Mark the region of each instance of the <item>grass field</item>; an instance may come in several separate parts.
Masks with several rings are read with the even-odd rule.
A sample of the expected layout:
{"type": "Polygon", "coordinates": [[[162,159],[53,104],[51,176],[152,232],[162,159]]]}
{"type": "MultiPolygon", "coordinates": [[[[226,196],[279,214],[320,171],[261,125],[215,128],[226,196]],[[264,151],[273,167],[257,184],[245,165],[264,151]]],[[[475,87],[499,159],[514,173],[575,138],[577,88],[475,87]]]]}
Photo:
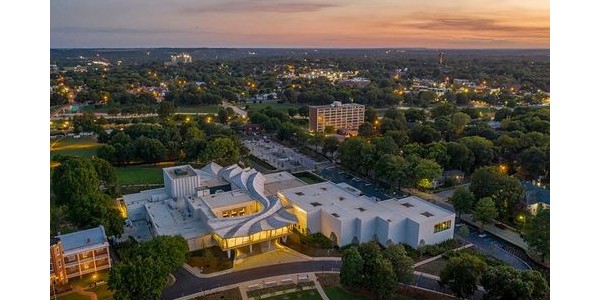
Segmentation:
{"type": "Polygon", "coordinates": [[[163,176],[162,169],[158,167],[128,166],[130,167],[120,167],[116,168],[118,183],[121,185],[144,184],[159,184],[163,183],[163,176]]]}
{"type": "Polygon", "coordinates": [[[260,166],[268,170],[274,170],[278,169],[265,161],[253,155],[249,155],[248,158],[248,160],[252,163],[260,166]]]}
{"type": "Polygon", "coordinates": [[[209,105],[201,106],[197,105],[199,106],[181,106],[176,108],[175,112],[178,113],[214,113],[214,114],[218,113],[220,107],[222,106],[216,105],[209,105]]]}
{"type": "Polygon", "coordinates": [[[322,299],[316,289],[312,289],[312,290],[301,291],[297,292],[289,293],[281,295],[265,298],[263,299],[276,300],[317,300],[322,299]]]}
{"type": "Polygon", "coordinates": [[[324,182],[325,180],[314,174],[310,172],[308,172],[304,171],[306,172],[302,172],[291,174],[294,176],[298,178],[308,184],[312,184],[324,182]]]}
{"type": "Polygon", "coordinates": [[[96,142],[96,136],[83,136],[77,139],[72,137],[66,137],[62,139],[55,141],[50,140],[50,157],[52,161],[53,156],[58,154],[67,155],[71,155],[85,157],[90,157],[96,155],[97,149],[103,145],[96,142]]]}
{"type": "Polygon", "coordinates": [[[274,110],[280,111],[286,113],[287,113],[289,108],[294,108],[298,109],[302,106],[297,104],[283,103],[278,103],[274,102],[276,103],[249,103],[243,104],[245,103],[240,103],[238,106],[243,109],[247,106],[248,106],[248,110],[260,110],[269,106],[274,110]]]}
{"type": "Polygon", "coordinates": [[[324,290],[329,299],[334,300],[367,300],[369,299],[365,297],[360,295],[354,295],[349,293],[340,287],[325,287],[324,290]]]}

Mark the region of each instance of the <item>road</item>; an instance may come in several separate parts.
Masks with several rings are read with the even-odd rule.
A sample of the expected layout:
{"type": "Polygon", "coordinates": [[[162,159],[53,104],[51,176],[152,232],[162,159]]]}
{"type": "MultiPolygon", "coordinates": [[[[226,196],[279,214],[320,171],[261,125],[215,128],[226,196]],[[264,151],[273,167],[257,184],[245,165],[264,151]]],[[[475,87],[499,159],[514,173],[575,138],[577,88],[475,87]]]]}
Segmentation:
{"type": "Polygon", "coordinates": [[[275,276],[298,273],[332,271],[338,271],[341,267],[341,261],[336,260],[332,261],[320,261],[300,262],[280,264],[238,271],[210,278],[199,278],[193,275],[183,268],[180,268],[173,273],[176,278],[175,284],[163,290],[162,299],[173,299],[187,295],[228,285],[275,276]]]}
{"type": "Polygon", "coordinates": [[[222,104],[223,107],[228,108],[226,107],[231,107],[234,111],[237,114],[242,116],[247,117],[247,112],[243,110],[237,106],[233,105],[230,103],[226,101],[223,101],[222,104]]]}

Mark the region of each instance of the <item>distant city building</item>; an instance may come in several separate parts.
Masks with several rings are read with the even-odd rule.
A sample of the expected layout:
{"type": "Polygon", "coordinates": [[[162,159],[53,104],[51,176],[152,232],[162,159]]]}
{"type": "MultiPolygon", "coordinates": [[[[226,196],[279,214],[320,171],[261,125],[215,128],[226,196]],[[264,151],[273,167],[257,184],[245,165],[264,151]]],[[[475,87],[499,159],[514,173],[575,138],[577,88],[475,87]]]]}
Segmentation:
{"type": "Polygon", "coordinates": [[[355,77],[357,78],[354,78],[346,80],[341,80],[339,83],[340,85],[352,87],[365,87],[367,86],[372,82],[368,79],[360,77],[355,77]]]}
{"type": "Polygon", "coordinates": [[[445,56],[443,52],[439,52],[438,55],[438,62],[440,66],[443,65],[446,59],[445,56]]]}
{"type": "Polygon", "coordinates": [[[171,59],[169,62],[165,62],[165,65],[176,65],[180,63],[185,64],[190,63],[192,62],[192,58],[189,54],[185,53],[179,53],[181,54],[173,55],[172,54],[171,59]]]}
{"type": "Polygon", "coordinates": [[[338,101],[334,101],[331,105],[309,106],[309,128],[311,131],[324,132],[326,126],[331,126],[337,130],[341,129],[350,130],[358,130],[358,127],[364,122],[365,106],[360,104],[349,103],[343,104],[338,101]]]}
{"type": "Polygon", "coordinates": [[[58,284],[66,284],[70,278],[79,277],[102,270],[111,268],[111,262],[109,252],[109,245],[104,228],[101,224],[99,227],[57,236],[51,239],[50,244],[50,275],[51,283],[58,284]]]}

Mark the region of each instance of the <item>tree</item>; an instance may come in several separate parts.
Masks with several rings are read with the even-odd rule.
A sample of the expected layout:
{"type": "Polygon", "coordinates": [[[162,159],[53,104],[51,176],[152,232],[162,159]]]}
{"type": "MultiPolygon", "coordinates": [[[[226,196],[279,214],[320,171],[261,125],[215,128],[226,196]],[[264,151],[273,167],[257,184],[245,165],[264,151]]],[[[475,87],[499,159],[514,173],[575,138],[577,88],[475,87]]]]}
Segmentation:
{"type": "Polygon", "coordinates": [[[142,136],[137,138],[133,144],[136,154],[139,158],[146,162],[151,163],[156,163],[161,161],[166,158],[167,151],[163,144],[157,139],[153,138],[149,138],[142,136]]]}
{"type": "Polygon", "coordinates": [[[440,273],[440,279],[441,283],[448,286],[454,294],[461,298],[466,298],[473,294],[477,287],[477,280],[487,267],[484,261],[475,256],[468,254],[462,254],[450,258],[447,265],[440,273]]]}
{"type": "Polygon", "coordinates": [[[168,101],[162,101],[159,105],[158,110],[158,114],[161,119],[165,119],[169,117],[174,114],[175,110],[175,107],[173,103],[168,101]]]}
{"type": "Polygon", "coordinates": [[[68,219],[81,227],[94,227],[100,225],[104,226],[109,236],[115,235],[119,235],[123,233],[123,225],[124,219],[115,205],[112,198],[108,195],[95,192],[96,193],[87,194],[77,199],[77,201],[69,204],[68,207],[68,219]]]}
{"type": "Polygon", "coordinates": [[[340,283],[345,286],[349,288],[356,288],[361,286],[362,282],[364,262],[356,246],[345,249],[342,253],[342,265],[340,271],[340,283]]]}
{"type": "Polygon", "coordinates": [[[374,176],[379,180],[389,183],[393,187],[397,187],[402,179],[407,184],[407,170],[409,167],[409,163],[400,156],[389,154],[385,154],[375,163],[374,168],[374,176]]]}
{"type": "Polygon", "coordinates": [[[466,213],[470,212],[475,202],[475,197],[471,191],[464,187],[460,187],[455,190],[453,195],[449,199],[450,203],[454,206],[455,210],[458,215],[459,220],[462,213],[466,213]]]}
{"type": "Polygon", "coordinates": [[[461,134],[463,131],[465,127],[471,120],[470,116],[466,114],[461,112],[457,112],[452,115],[451,120],[451,124],[452,124],[454,128],[454,132],[457,134],[461,134]]]}
{"type": "Polygon", "coordinates": [[[307,118],[309,114],[309,110],[308,106],[303,106],[299,108],[298,109],[298,114],[303,117],[307,118]]]}
{"type": "Polygon", "coordinates": [[[398,152],[398,147],[392,138],[388,136],[384,136],[386,137],[380,137],[373,139],[373,143],[375,146],[375,150],[378,156],[381,157],[382,155],[389,154],[394,154],[398,152]]]}
{"type": "Polygon", "coordinates": [[[536,179],[541,176],[545,174],[547,169],[549,168],[549,159],[547,153],[536,147],[530,147],[518,155],[518,162],[522,169],[526,179],[536,179]]]}
{"type": "Polygon", "coordinates": [[[368,122],[365,122],[360,125],[359,126],[358,131],[358,135],[367,139],[369,139],[373,137],[375,133],[374,127],[372,123],[368,122]]]}
{"type": "Polygon", "coordinates": [[[470,189],[477,198],[491,197],[495,201],[500,217],[504,220],[511,220],[522,211],[523,207],[522,199],[524,198],[524,191],[518,179],[508,175],[500,173],[497,167],[483,167],[475,170],[471,176],[471,182],[470,189]]]}
{"type": "Polygon", "coordinates": [[[204,164],[213,161],[218,164],[225,166],[231,165],[237,163],[240,159],[240,153],[239,149],[233,139],[224,137],[220,137],[210,141],[209,141],[205,148],[202,152],[199,157],[199,161],[204,164]]]}
{"type": "Polygon", "coordinates": [[[375,292],[379,299],[388,299],[395,293],[397,285],[397,281],[392,263],[388,260],[379,255],[375,260],[375,266],[373,274],[371,277],[371,290],[375,292]]]}
{"type": "Polygon", "coordinates": [[[368,288],[374,288],[373,282],[373,277],[376,271],[377,267],[377,259],[382,257],[380,246],[377,242],[373,241],[367,243],[363,243],[359,245],[358,250],[364,262],[363,267],[363,271],[364,281],[363,281],[368,288]]]}
{"type": "Polygon", "coordinates": [[[91,161],[93,165],[101,185],[104,189],[108,190],[109,194],[114,197],[118,193],[117,177],[115,169],[109,162],[101,158],[92,158],[91,161]]]}
{"type": "Polygon", "coordinates": [[[479,200],[475,208],[474,213],[474,220],[480,222],[480,230],[482,230],[486,224],[490,224],[494,222],[494,219],[498,217],[498,213],[494,201],[490,197],[486,197],[479,200]]]}
{"type": "Polygon", "coordinates": [[[543,262],[550,253],[550,209],[544,209],[539,211],[531,220],[526,226],[524,232],[524,238],[528,245],[530,249],[534,251],[540,255],[543,262]]]}
{"type": "Polygon", "coordinates": [[[97,151],[97,156],[100,158],[110,162],[110,163],[117,164],[116,156],[117,158],[117,156],[115,147],[112,145],[108,145],[108,144],[100,147],[97,151]]]}
{"type": "Polygon", "coordinates": [[[489,140],[483,137],[479,136],[469,136],[460,139],[459,142],[471,150],[474,156],[474,163],[475,167],[485,166],[490,165],[494,162],[495,156],[495,147],[493,143],[489,140]]]}
{"type": "Polygon", "coordinates": [[[139,249],[139,254],[144,257],[149,257],[162,264],[171,272],[182,266],[185,261],[185,256],[189,249],[186,241],[182,236],[179,235],[175,236],[158,236],[149,241],[142,244],[139,249]]]}
{"type": "Polygon", "coordinates": [[[324,129],[324,133],[327,134],[332,134],[336,133],[336,130],[334,126],[330,125],[326,125],[324,129]]]}
{"type": "Polygon", "coordinates": [[[92,112],[85,112],[80,116],[75,116],[73,119],[73,126],[76,132],[100,132],[102,128],[98,123],[94,113],[92,112]]]}
{"type": "Polygon", "coordinates": [[[486,270],[481,277],[481,283],[486,291],[485,299],[504,300],[541,300],[546,298],[549,291],[548,284],[542,275],[537,271],[530,270],[522,272],[517,270],[512,267],[504,265],[493,267],[486,270]]]}
{"type": "Polygon", "coordinates": [[[100,182],[98,178],[93,164],[87,159],[74,157],[64,161],[57,167],[55,169],[52,175],[52,180],[51,184],[52,188],[52,192],[56,195],[56,203],[59,205],[73,203],[85,195],[96,193],[98,190],[100,182]]]}
{"type": "Polygon", "coordinates": [[[407,283],[411,282],[413,278],[413,263],[412,259],[408,256],[406,250],[402,245],[398,244],[390,244],[382,253],[384,258],[385,258],[391,262],[396,278],[398,282],[407,283]]]}
{"type": "Polygon", "coordinates": [[[441,166],[434,161],[427,159],[419,159],[414,167],[413,176],[414,184],[419,187],[424,188],[432,188],[432,181],[438,178],[442,175],[442,170],[441,166]]]}
{"type": "Polygon", "coordinates": [[[366,147],[367,143],[362,137],[353,137],[348,139],[341,143],[338,149],[338,155],[340,159],[342,165],[353,171],[359,171],[360,169],[361,150],[366,147]]]}
{"type": "Polygon", "coordinates": [[[375,123],[374,122],[379,119],[378,118],[377,113],[373,107],[368,106],[365,110],[365,114],[364,118],[365,122],[375,123]]]}
{"type": "Polygon", "coordinates": [[[474,162],[475,158],[472,152],[469,148],[462,144],[455,142],[451,142],[446,145],[447,153],[449,158],[448,165],[449,168],[459,169],[463,171],[468,173],[471,169],[474,162]]]}
{"type": "Polygon", "coordinates": [[[417,124],[410,132],[409,134],[411,141],[423,144],[427,144],[441,140],[441,135],[439,131],[432,127],[428,125],[417,124]]]}
{"type": "Polygon", "coordinates": [[[290,117],[295,117],[298,113],[298,109],[294,108],[288,108],[288,113],[290,117]]]}
{"type": "Polygon", "coordinates": [[[457,231],[457,235],[463,238],[467,238],[469,236],[470,232],[468,227],[463,225],[464,226],[460,226],[460,227],[457,231]]]}
{"type": "Polygon", "coordinates": [[[150,299],[159,299],[163,288],[167,281],[167,276],[169,272],[166,266],[159,261],[149,257],[137,256],[131,260],[115,264],[110,270],[108,284],[109,288],[115,292],[114,297],[117,300],[150,299]]]}
{"type": "Polygon", "coordinates": [[[330,153],[330,154],[333,159],[333,155],[334,153],[338,148],[340,144],[340,143],[336,138],[329,136],[331,137],[326,137],[324,141],[323,142],[323,150],[324,154],[330,153]]]}

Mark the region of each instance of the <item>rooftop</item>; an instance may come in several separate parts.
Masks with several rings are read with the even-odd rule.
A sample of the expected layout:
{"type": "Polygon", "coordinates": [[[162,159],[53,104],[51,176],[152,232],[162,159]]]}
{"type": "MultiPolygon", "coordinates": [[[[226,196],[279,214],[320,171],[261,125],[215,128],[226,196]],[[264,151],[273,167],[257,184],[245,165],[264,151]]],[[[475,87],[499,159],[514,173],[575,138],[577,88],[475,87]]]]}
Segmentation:
{"type": "Polygon", "coordinates": [[[399,199],[394,198],[378,202],[373,201],[372,199],[363,195],[356,189],[344,184],[335,184],[331,182],[325,182],[316,184],[284,190],[279,192],[286,198],[295,203],[308,213],[322,209],[339,219],[366,218],[373,218],[378,217],[389,220],[395,221],[408,218],[416,222],[427,221],[430,217],[435,219],[452,215],[453,213],[414,196],[399,199]]]}
{"type": "Polygon", "coordinates": [[[307,185],[299,179],[288,172],[284,171],[284,172],[273,173],[264,175],[265,181],[264,188],[268,195],[275,195],[278,191],[302,186],[307,185]]]}
{"type": "Polygon", "coordinates": [[[182,165],[184,166],[179,166],[167,168],[162,169],[170,176],[168,177],[170,177],[174,179],[178,178],[189,177],[197,176],[197,175],[194,169],[189,165],[182,165]]]}
{"type": "Polygon", "coordinates": [[[98,246],[106,243],[108,245],[107,239],[104,228],[101,224],[100,226],[93,228],[89,229],[66,234],[57,236],[61,241],[65,252],[73,250],[82,249],[87,247],[98,246]]]}
{"type": "Polygon", "coordinates": [[[247,202],[256,201],[251,197],[244,191],[238,190],[234,190],[236,191],[231,191],[218,193],[204,196],[201,197],[201,201],[202,199],[210,209],[214,209],[220,207],[244,203],[247,202]]]}

